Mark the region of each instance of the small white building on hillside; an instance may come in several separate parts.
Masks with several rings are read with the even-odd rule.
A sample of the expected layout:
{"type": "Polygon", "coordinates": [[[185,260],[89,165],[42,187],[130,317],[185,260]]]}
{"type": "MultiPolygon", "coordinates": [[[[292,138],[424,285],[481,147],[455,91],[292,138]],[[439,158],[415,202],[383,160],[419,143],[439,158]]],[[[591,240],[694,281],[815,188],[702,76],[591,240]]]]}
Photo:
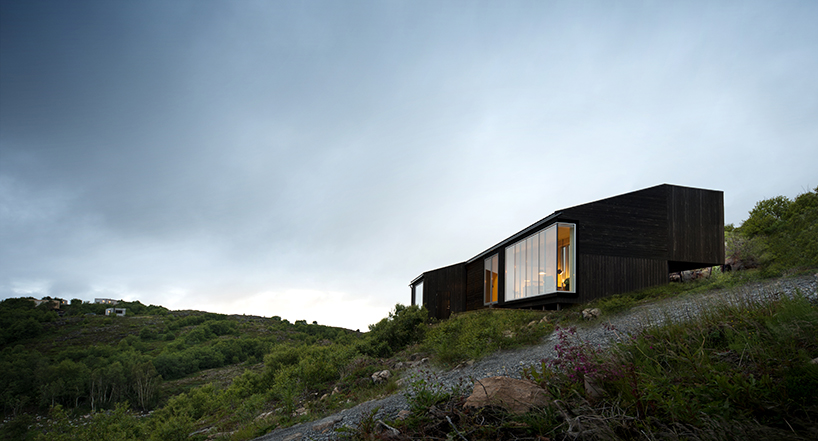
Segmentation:
{"type": "Polygon", "coordinates": [[[126,308],[107,308],[105,311],[105,315],[108,316],[115,315],[120,317],[124,317],[126,314],[126,308]]]}

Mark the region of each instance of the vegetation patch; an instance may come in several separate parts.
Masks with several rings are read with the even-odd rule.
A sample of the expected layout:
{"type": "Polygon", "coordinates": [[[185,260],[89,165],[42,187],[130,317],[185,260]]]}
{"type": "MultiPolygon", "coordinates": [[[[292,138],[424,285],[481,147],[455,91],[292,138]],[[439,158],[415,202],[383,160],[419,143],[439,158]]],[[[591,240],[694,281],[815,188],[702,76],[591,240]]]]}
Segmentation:
{"type": "Polygon", "coordinates": [[[491,308],[457,314],[431,328],[427,333],[423,346],[434,353],[438,361],[451,364],[466,360],[480,358],[497,350],[513,348],[536,343],[545,335],[550,334],[555,327],[544,320],[545,314],[539,311],[498,309],[491,308]]]}
{"type": "MultiPolygon", "coordinates": [[[[758,270],[752,270],[737,272],[723,272],[720,268],[715,267],[708,278],[699,279],[687,282],[672,282],[668,284],[656,286],[633,292],[614,295],[594,300],[582,306],[584,308],[599,308],[603,313],[612,314],[622,312],[644,303],[651,302],[662,299],[677,297],[683,295],[698,294],[719,289],[728,289],[746,285],[750,283],[765,280],[764,275],[758,270]]],[[[574,314],[574,319],[582,318],[580,314],[574,314]]],[[[570,314],[567,318],[571,318],[570,314]]]]}
{"type": "MultiPolygon", "coordinates": [[[[710,310],[695,320],[650,329],[615,347],[603,350],[580,340],[572,328],[558,328],[557,357],[527,369],[526,376],[546,389],[552,398],[551,404],[522,415],[509,414],[498,408],[471,409],[462,407],[467,390],[444,388],[427,375],[410,382],[412,414],[404,420],[387,421],[387,425],[399,429],[400,435],[389,439],[452,439],[497,440],[536,439],[569,440],[669,439],[680,440],[767,439],[796,440],[815,439],[818,434],[818,365],[811,362],[818,356],[818,306],[803,296],[792,298],[744,298],[739,302],[710,310]]],[[[375,439],[384,433],[378,425],[364,423],[350,437],[354,439],[375,439]]]]}

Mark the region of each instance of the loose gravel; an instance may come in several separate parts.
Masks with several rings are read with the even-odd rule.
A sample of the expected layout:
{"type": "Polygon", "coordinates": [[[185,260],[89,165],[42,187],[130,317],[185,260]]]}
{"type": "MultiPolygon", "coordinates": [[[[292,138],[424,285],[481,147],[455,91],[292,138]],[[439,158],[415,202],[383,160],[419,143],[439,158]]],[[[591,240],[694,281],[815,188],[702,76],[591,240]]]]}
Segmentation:
{"type": "MultiPolygon", "coordinates": [[[[808,276],[783,279],[701,294],[692,294],[661,300],[638,306],[620,314],[607,316],[577,326],[577,336],[592,345],[606,347],[646,328],[672,322],[687,321],[712,308],[726,304],[744,304],[750,301],[766,301],[784,296],[791,296],[798,292],[806,296],[812,301],[818,301],[818,274],[808,276]]],[[[525,367],[537,365],[544,359],[551,359],[555,357],[556,332],[543,339],[540,344],[514,350],[499,351],[474,363],[465,364],[451,370],[445,370],[425,364],[405,370],[401,378],[431,378],[446,389],[465,388],[470,391],[474,380],[499,375],[520,378],[525,367]]],[[[275,430],[253,441],[329,440],[338,439],[337,429],[357,427],[362,418],[370,415],[376,409],[375,419],[387,420],[395,418],[401,411],[410,410],[404,391],[378,400],[368,401],[320,420],[275,430]]]]}

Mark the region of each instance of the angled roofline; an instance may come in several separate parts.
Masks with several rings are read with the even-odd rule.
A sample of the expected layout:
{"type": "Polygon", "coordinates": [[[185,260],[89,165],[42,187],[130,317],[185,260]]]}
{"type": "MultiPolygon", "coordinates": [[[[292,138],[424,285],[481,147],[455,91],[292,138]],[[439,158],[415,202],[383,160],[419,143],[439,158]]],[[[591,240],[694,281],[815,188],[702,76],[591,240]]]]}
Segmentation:
{"type": "Polygon", "coordinates": [[[627,192],[612,196],[607,197],[561,209],[560,211],[566,211],[580,207],[605,201],[611,199],[613,199],[639,192],[651,190],[662,187],[670,187],[683,188],[695,190],[714,192],[723,192],[722,190],[718,190],[696,187],[664,183],[627,192]]]}
{"type": "Polygon", "coordinates": [[[557,211],[518,232],[485,250],[467,261],[466,264],[469,264],[485,256],[498,247],[514,242],[524,236],[526,236],[546,225],[557,218],[562,214],[562,211],[557,211]]]}
{"type": "MultiPolygon", "coordinates": [[[[662,187],[674,187],[708,191],[722,191],[696,187],[692,187],[665,183],[628,192],[572,206],[558,210],[546,217],[538,221],[507,238],[499,242],[468,260],[464,263],[469,264],[483,258],[499,247],[505,246],[533,233],[557,219],[565,212],[580,207],[601,202],[633,193],[645,191],[662,187]]],[[[411,282],[413,283],[422,277],[423,274],[411,282]]]]}
{"type": "Polygon", "coordinates": [[[716,190],[685,186],[673,184],[664,183],[604,198],[576,205],[558,210],[553,213],[494,245],[465,262],[469,264],[486,256],[499,247],[512,243],[540,229],[561,216],[565,212],[580,207],[601,202],[607,200],[616,198],[633,193],[655,189],[661,187],[675,187],[709,191],[721,191],[716,190]]]}
{"type": "Polygon", "coordinates": [[[417,281],[421,279],[428,273],[447,268],[458,265],[462,265],[467,263],[469,262],[458,262],[453,264],[425,271],[418,276],[410,282],[409,286],[413,286],[417,281]]]}

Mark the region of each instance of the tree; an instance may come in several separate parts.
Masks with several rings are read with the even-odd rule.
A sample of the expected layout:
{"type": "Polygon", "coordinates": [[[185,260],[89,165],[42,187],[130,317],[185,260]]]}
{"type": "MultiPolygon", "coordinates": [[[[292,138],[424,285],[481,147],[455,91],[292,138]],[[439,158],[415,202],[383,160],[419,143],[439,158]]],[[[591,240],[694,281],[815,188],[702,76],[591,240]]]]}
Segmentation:
{"type": "Polygon", "coordinates": [[[751,211],[748,219],[746,219],[740,228],[743,234],[749,237],[753,237],[759,235],[768,235],[772,234],[778,230],[790,206],[791,202],[786,196],[778,196],[773,198],[759,201],[751,211]]]}
{"type": "Polygon", "coordinates": [[[137,402],[138,407],[144,410],[148,410],[152,404],[159,384],[162,379],[158,374],[153,365],[149,360],[133,365],[132,370],[133,388],[136,394],[137,402]]]}

